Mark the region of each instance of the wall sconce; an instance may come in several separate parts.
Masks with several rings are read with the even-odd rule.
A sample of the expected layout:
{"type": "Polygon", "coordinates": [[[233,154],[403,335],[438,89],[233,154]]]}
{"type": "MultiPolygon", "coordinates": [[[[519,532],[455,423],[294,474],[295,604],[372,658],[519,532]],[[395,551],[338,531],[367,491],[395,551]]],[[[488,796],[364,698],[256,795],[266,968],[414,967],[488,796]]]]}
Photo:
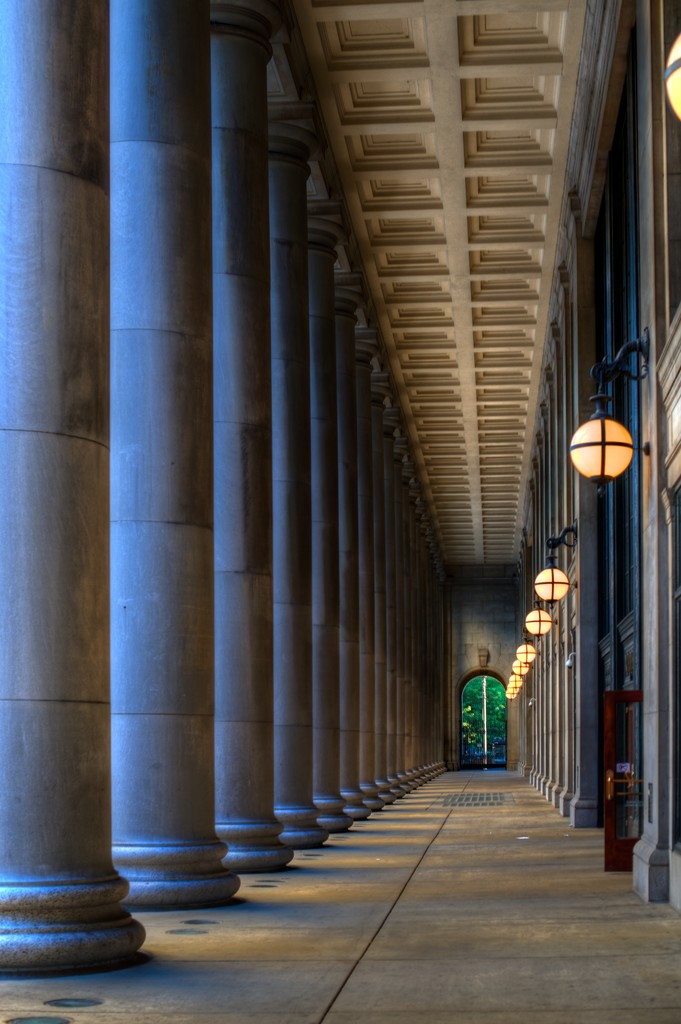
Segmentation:
{"type": "Polygon", "coordinates": [[[534,581],[534,590],[539,599],[552,605],[558,600],[562,600],[566,595],[570,587],[569,579],[565,572],[556,566],[556,556],[548,556],[545,569],[539,572],[534,581]]]}
{"type": "Polygon", "coordinates": [[[507,699],[514,700],[520,690],[523,681],[522,677],[512,674],[509,678],[506,693],[507,699]]]}
{"type": "Polygon", "coordinates": [[[573,669],[575,661],[575,656],[576,658],[575,652],[570,652],[565,662],[565,666],[569,669],[573,669]]]}
{"type": "Polygon", "coordinates": [[[590,399],[596,403],[595,411],[587,422],[579,427],[573,436],[570,445],[570,457],[576,470],[597,484],[599,495],[604,493],[604,486],[627,469],[633,457],[634,445],[631,435],[625,426],[607,415],[606,404],[613,399],[604,390],[607,383],[621,375],[626,376],[633,380],[644,380],[648,375],[649,332],[647,327],[640,338],[626,343],[620,349],[611,363],[605,359],[591,367],[590,374],[597,383],[597,393],[590,399]],[[642,356],[642,369],[631,372],[629,358],[634,352],[642,356]]]}
{"type": "Polygon", "coordinates": [[[530,642],[528,637],[524,635],[523,641],[516,651],[517,659],[522,663],[530,666],[537,656],[537,651],[534,645],[530,642]]]}
{"type": "Polygon", "coordinates": [[[522,662],[518,659],[515,659],[512,664],[512,672],[514,675],[518,675],[522,677],[528,673],[530,669],[530,665],[522,662]]]}
{"type": "MultiPolygon", "coordinates": [[[[548,555],[545,568],[539,572],[534,581],[534,590],[539,599],[552,605],[555,601],[562,600],[568,592],[570,584],[567,574],[556,565],[556,559],[555,555],[548,555]]],[[[563,529],[559,535],[547,538],[546,545],[550,550],[554,550],[562,544],[572,548],[576,547],[577,533],[577,523],[575,522],[563,529]],[[571,533],[574,537],[574,542],[570,543],[566,537],[571,533]]]]}
{"type": "Polygon", "coordinates": [[[681,34],[673,44],[669,54],[664,75],[664,79],[666,96],[669,107],[677,119],[681,121],[681,34]]]}
{"type": "Polygon", "coordinates": [[[552,617],[546,610],[536,607],[526,615],[525,626],[528,632],[534,635],[541,636],[549,632],[553,623],[552,617]]]}

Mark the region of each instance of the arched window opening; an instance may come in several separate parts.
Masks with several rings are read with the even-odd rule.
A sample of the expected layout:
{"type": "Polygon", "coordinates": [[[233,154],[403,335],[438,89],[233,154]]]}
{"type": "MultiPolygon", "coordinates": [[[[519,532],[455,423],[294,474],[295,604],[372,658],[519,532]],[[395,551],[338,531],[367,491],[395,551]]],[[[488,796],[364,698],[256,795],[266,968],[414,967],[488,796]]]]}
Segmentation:
{"type": "Polygon", "coordinates": [[[465,685],[461,697],[461,753],[461,768],[506,768],[507,708],[506,692],[502,683],[492,676],[476,676],[465,685]]]}

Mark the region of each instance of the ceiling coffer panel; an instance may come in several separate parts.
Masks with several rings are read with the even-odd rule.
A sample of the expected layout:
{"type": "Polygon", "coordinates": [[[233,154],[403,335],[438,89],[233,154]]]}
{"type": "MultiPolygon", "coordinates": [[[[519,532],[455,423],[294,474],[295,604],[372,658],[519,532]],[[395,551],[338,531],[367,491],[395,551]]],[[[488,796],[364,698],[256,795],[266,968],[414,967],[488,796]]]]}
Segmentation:
{"type": "Polygon", "coordinates": [[[446,564],[513,563],[518,554],[539,385],[565,173],[565,158],[586,0],[527,0],[506,4],[490,0],[291,0],[292,6],[353,233],[370,297],[371,323],[380,332],[425,498],[446,564]]]}

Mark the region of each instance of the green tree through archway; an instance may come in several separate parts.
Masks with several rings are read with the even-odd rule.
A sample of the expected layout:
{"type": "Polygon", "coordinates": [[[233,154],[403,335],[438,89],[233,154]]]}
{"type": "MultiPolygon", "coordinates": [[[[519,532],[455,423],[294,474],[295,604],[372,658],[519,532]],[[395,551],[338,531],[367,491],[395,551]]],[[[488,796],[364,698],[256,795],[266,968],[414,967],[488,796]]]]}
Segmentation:
{"type": "Polygon", "coordinates": [[[468,682],[462,691],[462,741],[461,745],[462,757],[462,765],[491,766],[500,767],[506,765],[506,735],[507,705],[505,689],[498,680],[487,676],[478,676],[468,682]],[[485,747],[485,735],[487,742],[485,747]]]}

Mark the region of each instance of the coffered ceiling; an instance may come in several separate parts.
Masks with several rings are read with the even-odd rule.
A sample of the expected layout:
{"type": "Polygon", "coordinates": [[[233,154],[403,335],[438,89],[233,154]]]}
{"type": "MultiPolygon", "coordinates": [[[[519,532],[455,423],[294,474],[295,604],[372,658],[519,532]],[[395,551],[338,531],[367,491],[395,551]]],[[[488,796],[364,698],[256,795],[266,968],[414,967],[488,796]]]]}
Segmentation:
{"type": "Polygon", "coordinates": [[[517,559],[561,209],[565,193],[565,168],[586,0],[385,0],[379,1],[291,0],[376,315],[446,565],[512,563],[517,559]]]}

